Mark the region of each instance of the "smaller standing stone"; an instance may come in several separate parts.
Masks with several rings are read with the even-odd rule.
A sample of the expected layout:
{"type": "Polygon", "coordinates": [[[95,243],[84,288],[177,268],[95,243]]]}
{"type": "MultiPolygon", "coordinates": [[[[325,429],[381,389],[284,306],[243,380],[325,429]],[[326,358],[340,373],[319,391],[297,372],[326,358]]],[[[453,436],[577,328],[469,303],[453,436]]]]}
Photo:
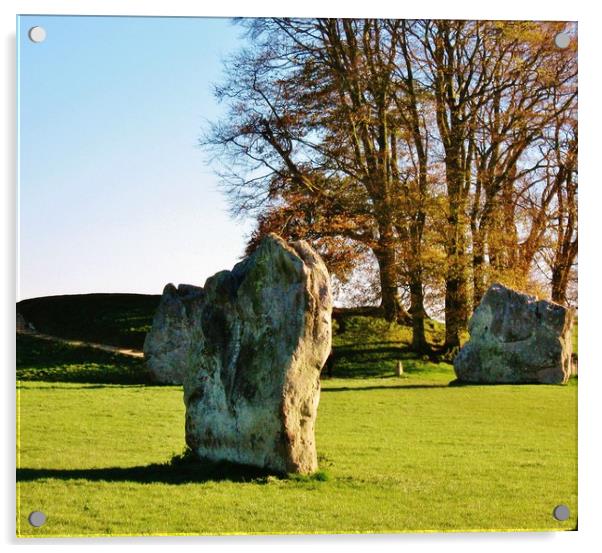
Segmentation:
{"type": "Polygon", "coordinates": [[[572,310],[556,303],[537,299],[532,296],[512,290],[499,284],[493,284],[486,293],[469,322],[470,339],[460,351],[454,361],[454,369],[459,381],[478,383],[530,383],[565,384],[571,375],[572,334],[573,314],[572,310]]]}
{"type": "Polygon", "coordinates": [[[404,371],[403,369],[403,365],[401,360],[398,360],[396,365],[396,369],[395,373],[397,377],[398,377],[402,376],[404,371]]]}
{"type": "Polygon", "coordinates": [[[151,331],[147,334],[143,348],[148,370],[152,379],[158,383],[182,385],[184,373],[188,367],[188,354],[191,343],[191,314],[194,307],[202,301],[204,293],[201,287],[181,283],[177,288],[171,283],[165,286],[160,302],[154,317],[151,331]]]}

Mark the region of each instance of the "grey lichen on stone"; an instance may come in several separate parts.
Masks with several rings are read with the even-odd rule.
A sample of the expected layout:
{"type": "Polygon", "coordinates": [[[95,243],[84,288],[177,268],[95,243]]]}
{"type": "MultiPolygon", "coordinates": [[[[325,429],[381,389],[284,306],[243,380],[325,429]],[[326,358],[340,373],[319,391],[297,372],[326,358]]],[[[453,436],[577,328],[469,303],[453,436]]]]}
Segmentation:
{"type": "Polygon", "coordinates": [[[167,286],[145,346],[149,368],[155,366],[155,375],[169,373],[183,383],[186,409],[186,443],[198,457],[261,466],[280,472],[311,473],[318,469],[314,430],[319,399],[320,373],[331,349],[331,321],[332,299],[329,275],[321,258],[303,241],[288,244],[275,235],[269,235],[260,244],[256,251],[229,271],[222,271],[207,280],[203,289],[195,289],[185,296],[172,286],[167,286]]]}
{"type": "Polygon", "coordinates": [[[459,381],[479,383],[536,383],[557,384],[566,383],[571,374],[572,334],[573,312],[569,308],[512,290],[500,284],[493,284],[486,293],[469,322],[470,339],[460,351],[454,361],[454,369],[459,381]]]}

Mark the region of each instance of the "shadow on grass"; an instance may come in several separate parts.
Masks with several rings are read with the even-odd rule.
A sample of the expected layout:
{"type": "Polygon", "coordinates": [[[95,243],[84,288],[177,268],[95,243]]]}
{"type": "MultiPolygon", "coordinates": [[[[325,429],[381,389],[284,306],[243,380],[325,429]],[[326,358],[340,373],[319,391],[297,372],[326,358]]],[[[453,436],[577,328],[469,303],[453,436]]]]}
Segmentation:
{"type": "Polygon", "coordinates": [[[339,345],[335,346],[335,351],[341,356],[365,353],[372,354],[387,354],[412,353],[408,345],[403,343],[392,341],[372,341],[363,343],[339,345]]]}
{"type": "Polygon", "coordinates": [[[324,393],[329,392],[362,391],[381,390],[420,389],[447,388],[449,387],[447,383],[434,383],[432,384],[411,384],[386,386],[388,385],[378,386],[373,385],[369,386],[349,387],[344,386],[342,387],[322,388],[320,391],[324,393]]]}
{"type": "Polygon", "coordinates": [[[142,466],[77,469],[18,468],[16,474],[17,482],[28,482],[46,479],[73,480],[85,480],[95,482],[124,482],[177,484],[198,483],[213,481],[252,482],[262,484],[268,483],[269,476],[283,478],[287,476],[256,467],[223,462],[183,462],[179,463],[151,464],[142,466]]]}
{"type": "Polygon", "coordinates": [[[464,381],[457,379],[450,381],[448,387],[464,387],[468,388],[475,387],[517,387],[534,386],[538,387],[547,386],[569,386],[577,384],[577,376],[571,376],[567,382],[563,384],[561,383],[544,383],[535,381],[513,382],[478,382],[464,381]]]}
{"type": "Polygon", "coordinates": [[[447,370],[449,364],[443,362],[433,355],[415,353],[407,344],[401,342],[387,341],[369,342],[367,341],[355,344],[343,344],[334,346],[332,355],[329,361],[329,369],[324,371],[326,377],[349,378],[372,378],[389,377],[395,374],[395,369],[398,362],[402,360],[405,373],[412,374],[422,373],[426,376],[434,371],[440,372],[444,364],[447,370]]]}
{"type": "MultiPolygon", "coordinates": [[[[25,380],[17,383],[16,389],[37,390],[53,390],[70,391],[121,388],[119,389],[147,388],[152,385],[146,384],[118,384],[108,383],[92,384],[84,382],[80,383],[53,381],[43,385],[38,385],[34,383],[35,381],[29,381],[25,380]]],[[[167,387],[170,385],[159,384],[155,384],[152,386],[161,387],[167,387]]]]}
{"type": "Polygon", "coordinates": [[[16,357],[17,381],[69,382],[73,383],[143,385],[153,385],[143,360],[83,346],[78,346],[48,341],[32,336],[17,334],[16,339],[16,357]]]}

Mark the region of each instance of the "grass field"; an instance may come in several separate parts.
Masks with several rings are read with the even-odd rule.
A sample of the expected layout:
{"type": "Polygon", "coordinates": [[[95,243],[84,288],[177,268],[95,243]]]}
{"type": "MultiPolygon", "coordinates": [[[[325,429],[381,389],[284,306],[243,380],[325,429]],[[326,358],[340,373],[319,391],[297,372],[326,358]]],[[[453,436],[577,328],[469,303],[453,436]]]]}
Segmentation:
{"type": "MultiPolygon", "coordinates": [[[[280,478],[242,467],[226,465],[201,465],[173,457],[183,451],[184,437],[182,392],[178,387],[149,385],[139,361],[83,348],[60,347],[28,337],[18,339],[18,534],[24,536],[259,533],[327,533],[484,530],[569,530],[577,526],[577,378],[565,386],[447,386],[455,378],[451,366],[416,358],[406,349],[410,330],[373,319],[355,316],[335,336],[335,376],[323,381],[316,433],[321,471],[317,478],[280,478]],[[29,512],[40,509],[49,516],[45,526],[35,529],[26,522],[29,512]],[[571,509],[570,520],[558,523],[552,516],[552,508],[562,502],[571,509]],[[397,359],[403,359],[405,374],[400,378],[391,376],[397,359]]],[[[428,335],[433,343],[440,339],[442,326],[431,322],[428,335]]]]}

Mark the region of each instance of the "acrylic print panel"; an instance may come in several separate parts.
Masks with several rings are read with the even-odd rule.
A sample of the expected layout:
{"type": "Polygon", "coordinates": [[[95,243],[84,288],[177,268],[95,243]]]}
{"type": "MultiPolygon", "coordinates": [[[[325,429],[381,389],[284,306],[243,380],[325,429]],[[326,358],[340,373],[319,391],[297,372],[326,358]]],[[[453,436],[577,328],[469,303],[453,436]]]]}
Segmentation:
{"type": "Polygon", "coordinates": [[[19,536],[270,534],[573,530],[577,525],[577,29],[574,23],[512,21],[251,19],[25,16],[18,17],[19,261],[17,317],[17,532],[19,536]]]}

